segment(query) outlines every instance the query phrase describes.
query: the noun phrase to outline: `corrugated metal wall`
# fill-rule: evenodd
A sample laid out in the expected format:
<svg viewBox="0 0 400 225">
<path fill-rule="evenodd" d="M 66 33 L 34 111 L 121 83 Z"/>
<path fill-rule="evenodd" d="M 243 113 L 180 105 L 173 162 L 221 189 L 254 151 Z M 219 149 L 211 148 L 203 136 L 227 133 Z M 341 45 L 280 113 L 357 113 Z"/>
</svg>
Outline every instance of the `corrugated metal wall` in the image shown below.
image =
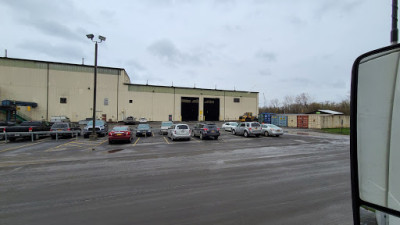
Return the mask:
<svg viewBox="0 0 400 225">
<path fill-rule="evenodd" d="M 288 127 L 297 128 L 298 125 L 296 124 L 298 124 L 297 119 L 298 116 L 296 115 L 288 115 Z"/>
<path fill-rule="evenodd" d="M 297 127 L 300 128 L 308 128 L 309 120 L 309 116 L 307 115 L 298 115 L 297 118 Z"/>
<path fill-rule="evenodd" d="M 303 128 L 307 129 L 308 128 L 312 129 L 333 128 L 350 128 L 350 116 L 342 115 L 337 115 L 315 114 L 306 115 L 304 114 L 292 114 L 288 115 L 284 114 L 269 114 L 271 117 L 271 122 L 269 123 L 282 127 Z M 261 113 L 259 116 L 261 117 L 260 122 L 264 122 L 265 115 L 268 113 Z"/>
</svg>

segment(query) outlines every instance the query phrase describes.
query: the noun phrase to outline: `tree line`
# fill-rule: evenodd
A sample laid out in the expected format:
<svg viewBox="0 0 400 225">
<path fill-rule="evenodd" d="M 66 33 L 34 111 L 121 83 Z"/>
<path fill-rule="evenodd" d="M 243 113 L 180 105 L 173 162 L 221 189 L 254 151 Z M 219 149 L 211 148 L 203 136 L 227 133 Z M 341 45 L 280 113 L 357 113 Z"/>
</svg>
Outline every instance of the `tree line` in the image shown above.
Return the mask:
<svg viewBox="0 0 400 225">
<path fill-rule="evenodd" d="M 260 113 L 266 112 L 270 113 L 287 114 L 299 114 L 306 113 L 318 110 L 331 110 L 341 112 L 346 115 L 350 115 L 350 96 L 347 96 L 347 98 L 339 102 L 332 102 L 328 101 L 324 102 L 317 102 L 313 101 L 310 95 L 306 93 L 302 93 L 296 96 L 285 96 L 281 102 L 279 99 L 271 99 L 269 106 L 260 107 L 259 110 Z"/>
</svg>

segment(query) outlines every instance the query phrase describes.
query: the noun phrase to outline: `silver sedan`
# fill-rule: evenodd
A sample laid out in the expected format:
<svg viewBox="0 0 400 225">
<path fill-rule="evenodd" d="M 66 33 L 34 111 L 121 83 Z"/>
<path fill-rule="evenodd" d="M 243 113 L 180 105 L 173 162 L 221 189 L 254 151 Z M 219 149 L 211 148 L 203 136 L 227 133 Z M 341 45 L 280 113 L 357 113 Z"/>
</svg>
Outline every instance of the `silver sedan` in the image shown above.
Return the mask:
<svg viewBox="0 0 400 225">
<path fill-rule="evenodd" d="M 232 131 L 232 128 L 237 126 L 239 124 L 236 122 L 227 122 L 223 124 L 221 128 L 225 130 L 226 131 Z"/>
<path fill-rule="evenodd" d="M 283 135 L 283 129 L 275 125 L 271 124 L 263 124 L 261 125 L 262 129 L 262 134 L 264 134 L 266 136 L 273 136 L 280 137 L 278 136 Z"/>
</svg>

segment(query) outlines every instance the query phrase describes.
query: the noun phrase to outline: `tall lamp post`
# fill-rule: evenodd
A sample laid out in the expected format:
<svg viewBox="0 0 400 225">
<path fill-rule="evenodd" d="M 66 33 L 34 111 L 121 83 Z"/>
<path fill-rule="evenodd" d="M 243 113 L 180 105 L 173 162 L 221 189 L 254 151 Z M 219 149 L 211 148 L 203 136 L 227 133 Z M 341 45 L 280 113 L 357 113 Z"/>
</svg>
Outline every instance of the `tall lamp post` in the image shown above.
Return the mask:
<svg viewBox="0 0 400 225">
<path fill-rule="evenodd" d="M 96 115 L 96 105 L 97 79 L 97 60 L 98 44 L 106 40 L 106 38 L 100 35 L 98 37 L 99 40 L 93 40 L 94 39 L 94 35 L 92 34 L 86 34 L 87 38 L 92 40 L 93 41 L 91 42 L 95 42 L 95 49 L 94 76 L 94 86 L 93 105 L 93 122 L 92 133 L 90 136 L 90 140 L 96 140 L 97 138 L 97 134 L 95 129 Z"/>
</svg>

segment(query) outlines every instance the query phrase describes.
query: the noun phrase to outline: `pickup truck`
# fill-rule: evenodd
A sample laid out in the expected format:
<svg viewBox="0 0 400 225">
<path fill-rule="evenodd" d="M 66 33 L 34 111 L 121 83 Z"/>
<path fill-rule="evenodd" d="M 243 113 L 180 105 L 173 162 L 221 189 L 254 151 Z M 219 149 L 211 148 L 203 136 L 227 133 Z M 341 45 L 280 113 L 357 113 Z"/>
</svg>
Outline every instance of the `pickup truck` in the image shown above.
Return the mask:
<svg viewBox="0 0 400 225">
<path fill-rule="evenodd" d="M 34 135 L 34 139 L 38 139 L 41 136 L 45 136 L 49 134 L 45 133 L 46 131 L 50 131 L 50 124 L 44 121 L 25 121 L 20 124 L 20 125 L 4 127 L 4 131 L 7 135 L 7 139 L 11 141 L 15 141 L 18 138 L 28 138 L 32 136 L 31 132 L 45 132 L 43 133 L 38 133 Z"/>
</svg>

